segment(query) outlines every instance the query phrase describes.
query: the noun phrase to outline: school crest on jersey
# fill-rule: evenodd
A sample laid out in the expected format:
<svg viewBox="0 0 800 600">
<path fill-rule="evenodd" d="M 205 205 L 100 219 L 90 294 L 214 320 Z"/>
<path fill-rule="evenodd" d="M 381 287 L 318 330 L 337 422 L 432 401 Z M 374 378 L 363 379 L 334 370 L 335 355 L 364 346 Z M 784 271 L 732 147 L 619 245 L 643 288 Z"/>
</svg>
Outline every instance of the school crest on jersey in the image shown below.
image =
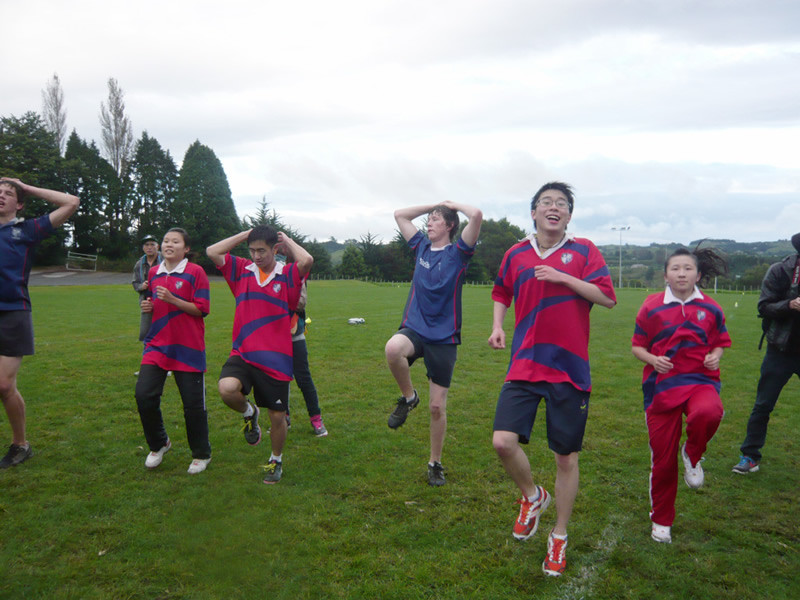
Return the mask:
<svg viewBox="0 0 800 600">
<path fill-rule="evenodd" d="M 698 321 L 702 321 L 706 318 L 706 314 L 705 310 L 698 310 L 696 316 L 697 314 L 697 317 Z"/>
<path fill-rule="evenodd" d="M 175 283 L 175 286 L 178 291 L 179 290 L 182 288 L 184 282 L 180 280 Z"/>
<path fill-rule="evenodd" d="M 11 230 L 11 235 L 14 240 L 18 240 L 21 239 L 22 235 L 22 229 L 18 227 L 12 227 Z"/>
<path fill-rule="evenodd" d="M 570 252 L 563 252 L 561 256 L 561 262 L 566 265 L 570 263 L 573 259 L 573 254 Z"/>
<path fill-rule="evenodd" d="M 275 294 L 279 294 L 281 290 L 281 283 L 277 282 L 275 283 L 274 283 L 272 287 L 273 291 Z"/>
</svg>

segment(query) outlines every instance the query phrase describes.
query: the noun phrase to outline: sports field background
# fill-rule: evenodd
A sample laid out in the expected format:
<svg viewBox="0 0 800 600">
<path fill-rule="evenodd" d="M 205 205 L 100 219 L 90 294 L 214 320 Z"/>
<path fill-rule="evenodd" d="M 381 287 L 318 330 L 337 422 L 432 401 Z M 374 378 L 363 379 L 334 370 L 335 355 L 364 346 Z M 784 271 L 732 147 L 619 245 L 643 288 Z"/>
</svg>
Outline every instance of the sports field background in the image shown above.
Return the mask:
<svg viewBox="0 0 800 600">
<path fill-rule="evenodd" d="M 23 466 L 0 472 L 0 598 L 134 598 L 187 599 L 238 598 L 495 598 L 558 599 L 581 598 L 791 598 L 797 596 L 800 539 L 797 380 L 786 387 L 772 419 L 761 472 L 746 476 L 731 474 L 753 399 L 761 358 L 755 294 L 718 294 L 734 344 L 722 359 L 724 421 L 706 453 L 706 486 L 695 493 L 680 483 L 672 545 L 655 544 L 649 537 L 647 482 L 649 457 L 640 388 L 641 364 L 629 353 L 633 319 L 646 292 L 622 289 L 615 309 L 593 308 L 591 355 L 594 388 L 581 466 L 581 488 L 571 523 L 566 575 L 556 581 L 541 573 L 547 532 L 555 520 L 554 506 L 544 514 L 539 534 L 524 544 L 511 537 L 517 491 L 504 472 L 491 445 L 492 416 L 509 355 L 488 348 L 492 306 L 488 286 L 465 286 L 463 340 L 448 403 L 449 428 L 443 459 L 449 482 L 442 488 L 430 488 L 424 480 L 428 449 L 427 389 L 422 365 L 412 369 L 423 401 L 397 432 L 385 426 L 398 392 L 383 359 L 383 344 L 397 327 L 409 286 L 332 281 L 310 283 L 308 346 L 329 437 L 312 436 L 300 393 L 293 386 L 293 421 L 284 455 L 284 479 L 276 486 L 262 485 L 260 467 L 270 455 L 267 438 L 255 449 L 243 441 L 240 418 L 222 404 L 216 392 L 216 376 L 229 351 L 233 300 L 225 284 L 215 279 L 206 334 L 209 369 L 206 380 L 213 459 L 206 472 L 191 477 L 180 401 L 173 381 L 168 380 L 162 405 L 173 448 L 157 471 L 144 469 L 146 451 L 133 395 L 139 357 L 137 296 L 128 285 L 31 287 L 38 354 L 24 360 L 18 384 L 28 404 L 28 436 L 37 454 Z M 540 417 L 527 450 L 538 482 L 552 491 L 555 470 Z M 0 440 L 10 438 L 7 420 L 1 413 Z M 347 325 L 350 317 L 364 317 L 365 325 Z"/>
</svg>

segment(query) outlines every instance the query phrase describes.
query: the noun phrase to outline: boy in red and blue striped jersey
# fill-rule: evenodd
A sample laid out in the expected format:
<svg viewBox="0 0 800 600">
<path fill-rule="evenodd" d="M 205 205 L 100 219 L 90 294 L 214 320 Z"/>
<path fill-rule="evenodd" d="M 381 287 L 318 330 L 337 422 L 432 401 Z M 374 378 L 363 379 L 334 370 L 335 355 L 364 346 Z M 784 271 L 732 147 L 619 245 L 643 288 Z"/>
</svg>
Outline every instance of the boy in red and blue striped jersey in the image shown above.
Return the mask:
<svg viewBox="0 0 800 600">
<path fill-rule="evenodd" d="M 534 484 L 529 461 L 519 443 L 528 443 L 540 400 L 545 399 L 548 443 L 555 456 L 557 522 L 549 536 L 543 570 L 547 575 L 560 576 L 566 565 L 567 526 L 578 490 L 579 477 L 578 460 L 586 424 L 591 383 L 588 357 L 589 313 L 595 303 L 612 309 L 616 299 L 608 269 L 602 256 L 591 241 L 569 235 L 566 231 L 575 204 L 571 187 L 561 182 L 550 182 L 538 190 L 531 203 L 531 213 L 536 233 L 511 247 L 505 254 L 492 293 L 494 303 L 493 326 L 489 344 L 494 349 L 505 349 L 504 318 L 513 299 L 515 312 L 515 326 L 508 372 L 498 400 L 494 424 L 493 444 L 507 472 L 522 492 L 520 513 L 513 527 L 513 537 L 525 541 L 537 531 L 541 513 L 549 506 L 550 496 L 542 486 Z"/>
<path fill-rule="evenodd" d="M 262 440 L 258 419 L 260 408 L 267 408 L 271 426 L 270 437 L 272 454 L 266 467 L 265 484 L 277 483 L 282 475 L 282 451 L 287 431 L 286 416 L 289 394 L 289 385 L 293 377 L 293 359 L 290 321 L 292 313 L 297 307 L 303 283 L 307 277 L 313 263 L 311 255 L 284 233 L 264 225 L 236 234 L 207 248 L 207 254 L 221 272 L 233 293 L 236 303 L 232 336 L 232 351 L 221 372 L 218 387 L 223 401 L 230 407 L 243 415 L 245 440 L 254 446 Z M 229 253 L 245 240 L 252 260 L 236 257 Z M 295 261 L 284 264 L 276 261 L 278 250 Z M 246 397 L 252 389 L 255 404 L 248 402 Z"/>
</svg>

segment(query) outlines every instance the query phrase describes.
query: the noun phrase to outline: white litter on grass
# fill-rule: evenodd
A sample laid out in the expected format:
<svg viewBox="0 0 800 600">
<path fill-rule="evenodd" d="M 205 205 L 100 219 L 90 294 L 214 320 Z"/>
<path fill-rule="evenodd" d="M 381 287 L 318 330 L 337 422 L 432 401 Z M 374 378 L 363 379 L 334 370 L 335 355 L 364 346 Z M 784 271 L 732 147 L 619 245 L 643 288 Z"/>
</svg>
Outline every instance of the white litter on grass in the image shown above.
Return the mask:
<svg viewBox="0 0 800 600">
<path fill-rule="evenodd" d="M 360 318 L 352 318 L 348 319 L 348 323 L 353 325 L 360 324 L 364 324 L 366 319 L 358 317 Z"/>
</svg>

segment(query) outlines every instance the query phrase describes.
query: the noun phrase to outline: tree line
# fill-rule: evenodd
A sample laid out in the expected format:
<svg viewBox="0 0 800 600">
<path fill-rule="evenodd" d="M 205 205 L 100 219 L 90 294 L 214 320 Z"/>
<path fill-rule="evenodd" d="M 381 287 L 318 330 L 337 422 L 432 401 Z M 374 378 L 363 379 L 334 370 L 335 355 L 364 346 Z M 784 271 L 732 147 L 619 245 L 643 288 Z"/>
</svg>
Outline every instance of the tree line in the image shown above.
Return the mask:
<svg viewBox="0 0 800 600">
<path fill-rule="evenodd" d="M 339 263 L 335 264 L 324 244 L 309 238 L 279 216 L 264 197 L 254 216 L 238 217 L 224 168 L 212 149 L 196 140 L 187 150 L 180 165 L 145 129 L 137 140 L 125 107 L 124 93 L 115 78 L 108 79 L 108 97 L 101 103 L 98 116 L 101 129 L 100 143 L 83 138 L 74 129 L 67 135 L 67 114 L 60 80 L 55 73 L 42 92 L 42 112 L 29 111 L 20 116 L 0 116 L 0 174 L 50 189 L 61 189 L 81 198 L 81 206 L 68 224 L 40 246 L 37 259 L 38 264 L 62 263 L 67 249 L 86 254 L 97 254 L 103 268 L 127 268 L 140 252 L 140 239 L 147 234 L 159 236 L 172 226 L 181 226 L 189 232 L 198 263 L 211 268 L 202 249 L 247 227 L 266 223 L 286 232 L 309 251 L 315 259 L 314 277 L 366 278 L 393 281 L 408 281 L 413 273 L 413 254 L 399 232 L 387 243 L 368 232 L 347 245 Z M 479 249 L 469 267 L 466 278 L 471 281 L 488 281 L 495 277 L 504 252 L 526 233 L 506 220 L 489 220 L 483 222 Z M 30 199 L 23 213 L 34 217 L 51 210 L 43 200 Z"/>
</svg>

